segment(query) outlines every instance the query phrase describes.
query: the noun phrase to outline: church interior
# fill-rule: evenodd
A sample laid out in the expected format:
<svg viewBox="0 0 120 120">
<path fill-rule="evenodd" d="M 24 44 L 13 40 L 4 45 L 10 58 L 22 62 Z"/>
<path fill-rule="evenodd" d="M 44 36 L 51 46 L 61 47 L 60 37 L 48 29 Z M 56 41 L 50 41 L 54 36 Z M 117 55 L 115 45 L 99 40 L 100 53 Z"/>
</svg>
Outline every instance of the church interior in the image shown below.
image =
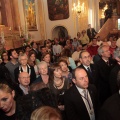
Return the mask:
<svg viewBox="0 0 120 120">
<path fill-rule="evenodd" d="M 0 17 L 0 29 L 1 35 L 4 34 L 5 42 L 5 48 L 8 50 L 12 48 L 17 48 L 21 46 L 24 43 L 22 39 L 25 37 L 29 38 L 29 40 L 41 41 L 41 43 L 43 43 L 42 41 L 49 39 L 53 40 L 55 38 L 60 38 L 59 33 L 60 35 L 60 31 L 63 32 L 64 36 L 67 37 L 73 38 L 77 36 L 77 32 L 81 32 L 83 30 L 87 30 L 89 23 L 96 30 L 98 34 L 102 39 L 106 39 L 109 34 L 119 34 L 118 21 L 120 13 L 120 1 L 118 0 L 80 0 L 80 4 L 79 3 L 80 10 L 73 10 L 76 6 L 77 8 L 78 2 L 79 0 L 66 0 L 62 3 L 60 3 L 61 7 L 60 11 L 59 11 L 58 7 L 56 11 L 56 8 L 52 2 L 52 0 L 35 0 L 31 1 L 27 0 L 1 0 L 0 7 L 1 12 Z M 111 5 L 113 10 L 114 10 L 114 14 L 104 25 L 104 17 L 105 19 L 104 12 L 106 8 L 107 10 L 107 5 Z M 56 5 L 59 4 L 59 0 L 58 0 L 58 4 L 56 0 Z M 64 13 L 65 10 L 65 15 Z"/>
<path fill-rule="evenodd" d="M 120 120 L 120 0 L 0 0 L 0 120 Z"/>
</svg>

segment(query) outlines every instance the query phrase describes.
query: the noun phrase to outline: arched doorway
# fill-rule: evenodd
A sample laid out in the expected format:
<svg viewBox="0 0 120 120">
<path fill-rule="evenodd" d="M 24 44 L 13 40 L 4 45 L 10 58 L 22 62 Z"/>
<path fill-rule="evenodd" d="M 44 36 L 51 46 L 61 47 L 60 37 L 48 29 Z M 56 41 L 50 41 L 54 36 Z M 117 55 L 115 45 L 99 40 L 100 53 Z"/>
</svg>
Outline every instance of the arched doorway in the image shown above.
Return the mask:
<svg viewBox="0 0 120 120">
<path fill-rule="evenodd" d="M 64 38 L 68 37 L 68 32 L 66 28 L 62 26 L 58 26 L 54 28 L 52 32 L 52 39 L 57 38 Z"/>
</svg>

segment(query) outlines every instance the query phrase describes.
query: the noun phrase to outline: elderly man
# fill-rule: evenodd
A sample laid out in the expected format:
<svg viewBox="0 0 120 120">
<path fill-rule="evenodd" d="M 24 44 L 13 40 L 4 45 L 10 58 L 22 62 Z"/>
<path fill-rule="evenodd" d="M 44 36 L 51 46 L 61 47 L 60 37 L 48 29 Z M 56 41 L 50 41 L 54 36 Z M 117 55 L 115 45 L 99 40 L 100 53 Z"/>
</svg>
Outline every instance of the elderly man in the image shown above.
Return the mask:
<svg viewBox="0 0 120 120">
<path fill-rule="evenodd" d="M 95 120 L 96 106 L 97 100 L 96 100 L 97 98 L 96 89 L 94 85 L 89 84 L 89 82 L 88 77 L 86 71 L 82 68 L 76 68 L 73 73 L 73 81 L 75 85 L 70 88 L 65 94 L 65 100 L 64 98 L 65 104 L 65 110 L 67 117 L 68 120 Z"/>
<path fill-rule="evenodd" d="M 110 90 L 109 82 L 109 78 L 110 72 L 116 63 L 113 59 L 110 58 L 111 54 L 110 53 L 109 46 L 107 45 L 103 45 L 98 48 L 98 53 L 101 57 L 100 60 L 95 64 L 97 64 L 99 83 L 98 82 L 99 86 L 98 85 L 99 89 L 99 97 L 101 105 L 102 105 L 107 98 L 111 95 Z"/>
<path fill-rule="evenodd" d="M 19 86 L 21 90 L 22 90 L 25 95 L 28 94 L 29 90 L 30 79 L 30 75 L 26 72 L 21 72 L 19 75 L 18 79 L 19 83 Z"/>
<path fill-rule="evenodd" d="M 117 48 L 114 52 L 114 54 L 113 55 L 117 62 L 117 63 L 113 69 L 111 70 L 109 78 L 110 85 L 110 89 L 112 94 L 116 93 L 119 89 L 117 83 L 117 75 L 120 69 L 120 48 Z"/>
</svg>

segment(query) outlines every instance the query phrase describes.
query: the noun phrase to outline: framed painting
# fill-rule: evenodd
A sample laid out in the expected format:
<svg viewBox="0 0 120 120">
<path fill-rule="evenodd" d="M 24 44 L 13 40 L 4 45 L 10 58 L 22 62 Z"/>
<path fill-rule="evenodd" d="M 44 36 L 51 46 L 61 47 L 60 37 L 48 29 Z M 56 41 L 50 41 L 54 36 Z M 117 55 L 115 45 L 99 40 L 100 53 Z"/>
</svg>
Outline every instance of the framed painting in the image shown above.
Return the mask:
<svg viewBox="0 0 120 120">
<path fill-rule="evenodd" d="M 52 21 L 57 20 L 68 19 L 69 17 L 69 5 L 68 0 L 47 0 L 48 7 L 48 11 L 49 19 Z"/>
<path fill-rule="evenodd" d="M 37 31 L 37 27 L 36 14 L 35 1 L 36 0 L 23 0 L 24 11 L 25 19 L 25 23 L 29 31 Z"/>
</svg>

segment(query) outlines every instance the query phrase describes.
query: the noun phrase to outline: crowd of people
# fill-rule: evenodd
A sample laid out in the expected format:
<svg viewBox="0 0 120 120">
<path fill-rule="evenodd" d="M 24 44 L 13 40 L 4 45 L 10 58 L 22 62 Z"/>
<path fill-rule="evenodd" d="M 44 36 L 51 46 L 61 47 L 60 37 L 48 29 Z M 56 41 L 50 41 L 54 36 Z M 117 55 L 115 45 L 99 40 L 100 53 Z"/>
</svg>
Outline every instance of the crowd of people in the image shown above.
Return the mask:
<svg viewBox="0 0 120 120">
<path fill-rule="evenodd" d="M 25 48 L 18 51 L 14 49 L 7 51 L 3 51 L 1 57 L 2 61 L 0 65 L 0 120 L 65 120 L 120 120 L 120 110 L 119 112 L 120 104 L 120 67 L 120 47 L 116 45 L 117 39 L 115 36 L 110 36 L 107 41 L 101 40 L 100 36 L 96 37 L 95 36 L 97 33 L 89 24 L 89 29 L 77 34 L 77 37 L 70 39 L 71 38 L 63 39 L 63 38 L 51 40 L 49 39 L 44 41 L 44 45 L 39 46 L 34 40 L 30 45 L 25 46 Z"/>
</svg>

